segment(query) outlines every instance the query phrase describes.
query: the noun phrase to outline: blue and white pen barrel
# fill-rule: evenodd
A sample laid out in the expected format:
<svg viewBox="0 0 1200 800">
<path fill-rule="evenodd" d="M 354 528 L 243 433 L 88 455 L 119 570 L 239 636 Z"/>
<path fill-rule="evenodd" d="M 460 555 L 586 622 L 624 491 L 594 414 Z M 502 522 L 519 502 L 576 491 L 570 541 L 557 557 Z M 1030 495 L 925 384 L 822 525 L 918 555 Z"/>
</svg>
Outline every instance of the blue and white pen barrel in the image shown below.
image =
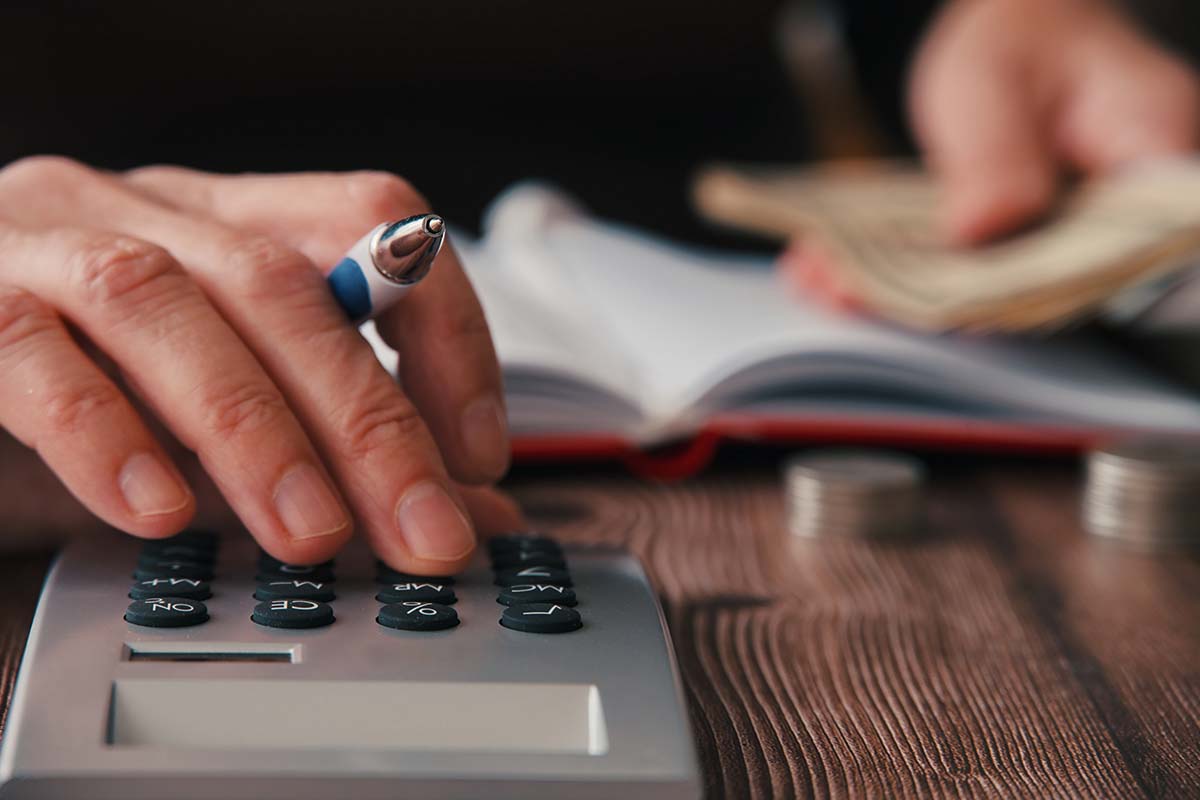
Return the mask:
<svg viewBox="0 0 1200 800">
<path fill-rule="evenodd" d="M 437 214 L 423 214 L 377 226 L 355 244 L 329 274 L 327 280 L 333 294 L 349 318 L 356 323 L 378 316 L 395 303 L 428 274 L 445 238 L 445 221 Z"/>
</svg>

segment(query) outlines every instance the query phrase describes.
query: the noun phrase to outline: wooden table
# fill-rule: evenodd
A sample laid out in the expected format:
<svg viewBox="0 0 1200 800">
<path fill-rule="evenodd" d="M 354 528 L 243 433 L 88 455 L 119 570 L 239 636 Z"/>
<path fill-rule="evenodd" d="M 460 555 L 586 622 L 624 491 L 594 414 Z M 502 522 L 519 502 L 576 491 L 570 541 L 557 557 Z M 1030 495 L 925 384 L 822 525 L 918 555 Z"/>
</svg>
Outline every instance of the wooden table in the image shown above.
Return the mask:
<svg viewBox="0 0 1200 800">
<path fill-rule="evenodd" d="M 695 481 L 659 486 L 608 471 L 525 471 L 509 483 L 536 523 L 569 540 L 625 544 L 644 559 L 663 597 L 677 649 L 710 797 L 870 796 L 1079 797 L 1200 797 L 1200 562 L 1195 555 L 1149 555 L 1089 541 L 1078 529 L 1078 472 L 1069 464 L 940 460 L 934 466 L 928 535 L 903 543 L 791 540 L 783 531 L 781 493 L 773 463 L 757 456 L 734 461 Z M 0 561 L 0 708 L 5 708 L 47 555 L 30 555 Z"/>
</svg>

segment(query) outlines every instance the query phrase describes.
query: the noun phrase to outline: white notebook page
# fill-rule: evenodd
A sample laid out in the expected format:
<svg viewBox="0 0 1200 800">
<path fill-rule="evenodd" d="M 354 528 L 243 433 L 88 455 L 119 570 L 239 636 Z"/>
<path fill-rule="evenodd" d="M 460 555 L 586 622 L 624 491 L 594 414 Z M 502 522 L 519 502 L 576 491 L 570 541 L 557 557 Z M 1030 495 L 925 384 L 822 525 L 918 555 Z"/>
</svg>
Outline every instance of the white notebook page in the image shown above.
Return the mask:
<svg viewBox="0 0 1200 800">
<path fill-rule="evenodd" d="M 637 232 L 592 220 L 543 187 L 518 187 L 499 198 L 486 239 L 488 252 L 514 269 L 543 305 L 557 309 L 592 339 L 604 342 L 598 364 L 571 366 L 599 377 L 619 373 L 627 391 L 637 396 L 653 427 L 678 427 L 723 407 L 723 391 L 732 377 L 743 395 L 756 384 L 796 384 L 796 407 L 804 403 L 803 385 L 878 384 L 883 391 L 916 392 L 945 396 L 948 405 L 969 404 L 1002 416 L 1105 425 L 1200 429 L 1200 402 L 1096 344 L 1075 340 L 1010 341 L 929 336 L 820 310 L 785 289 L 765 260 L 712 255 L 670 245 Z M 502 332 L 496 334 L 504 360 L 512 350 Z"/>
</svg>

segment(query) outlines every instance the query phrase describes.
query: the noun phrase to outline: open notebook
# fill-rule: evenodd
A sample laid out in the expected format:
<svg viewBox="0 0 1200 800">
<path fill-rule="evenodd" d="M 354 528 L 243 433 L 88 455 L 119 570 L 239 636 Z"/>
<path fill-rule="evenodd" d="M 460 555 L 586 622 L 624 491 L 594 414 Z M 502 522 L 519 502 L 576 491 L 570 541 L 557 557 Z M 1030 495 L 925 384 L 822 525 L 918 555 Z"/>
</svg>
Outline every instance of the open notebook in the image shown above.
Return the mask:
<svg viewBox="0 0 1200 800">
<path fill-rule="evenodd" d="M 698 251 L 590 217 L 566 196 L 541 185 L 523 184 L 495 200 L 481 240 L 454 239 L 484 305 L 503 366 L 511 425 L 518 455 L 606 455 L 699 436 L 809 440 L 851 439 L 944 444 L 1078 447 L 1116 431 L 1147 429 L 1200 433 L 1200 400 L 1160 379 L 1123 356 L 1081 336 L 1044 340 L 987 339 L 925 335 L 831 312 L 805 302 L 780 281 L 768 259 Z M 385 364 L 395 358 L 374 339 Z"/>
</svg>

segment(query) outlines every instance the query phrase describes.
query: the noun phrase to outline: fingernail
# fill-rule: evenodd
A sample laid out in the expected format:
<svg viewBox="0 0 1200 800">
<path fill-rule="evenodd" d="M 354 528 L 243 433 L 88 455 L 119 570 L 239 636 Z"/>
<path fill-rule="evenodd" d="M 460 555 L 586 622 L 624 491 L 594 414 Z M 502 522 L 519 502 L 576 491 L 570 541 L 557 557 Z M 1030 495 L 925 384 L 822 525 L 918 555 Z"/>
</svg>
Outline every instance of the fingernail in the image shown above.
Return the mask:
<svg viewBox="0 0 1200 800">
<path fill-rule="evenodd" d="M 466 406 L 461 417 L 461 435 L 468 455 L 477 467 L 498 478 L 507 468 L 510 456 L 510 449 L 506 417 L 499 399 L 494 395 L 490 394 L 476 399 Z"/>
<path fill-rule="evenodd" d="M 121 468 L 118 478 L 119 488 L 130 509 L 138 516 L 153 516 L 173 513 L 186 507 L 191 499 L 191 491 L 157 457 L 149 453 L 139 453 L 130 457 Z"/>
<path fill-rule="evenodd" d="M 311 464 L 303 464 L 288 471 L 278 484 L 274 497 L 277 512 L 291 539 L 304 539 L 333 534 L 347 527 L 349 520 L 333 490 L 319 470 Z"/>
<path fill-rule="evenodd" d="M 474 533 L 469 522 L 444 488 L 435 482 L 427 481 L 418 484 L 409 489 L 400 501 L 396 510 L 396 523 L 411 554 L 421 559 L 451 561 L 460 559 L 473 549 L 475 541 Z"/>
</svg>

